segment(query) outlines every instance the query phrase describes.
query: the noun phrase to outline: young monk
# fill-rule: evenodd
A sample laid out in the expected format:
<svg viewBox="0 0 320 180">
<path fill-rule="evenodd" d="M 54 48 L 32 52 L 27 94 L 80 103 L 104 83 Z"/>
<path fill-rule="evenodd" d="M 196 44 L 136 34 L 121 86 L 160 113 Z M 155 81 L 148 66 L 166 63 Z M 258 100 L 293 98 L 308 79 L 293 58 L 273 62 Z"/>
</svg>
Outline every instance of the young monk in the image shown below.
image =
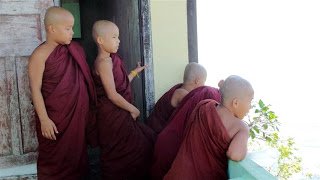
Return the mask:
<svg viewBox="0 0 320 180">
<path fill-rule="evenodd" d="M 184 72 L 183 83 L 174 86 L 159 99 L 155 105 L 153 110 L 145 123 L 154 130 L 158 135 L 165 126 L 169 123 L 168 121 L 171 115 L 175 109 L 180 103 L 185 96 L 194 89 L 204 85 L 206 79 L 207 73 L 205 68 L 201 65 L 193 62 L 188 64 L 185 68 Z"/>
<path fill-rule="evenodd" d="M 242 120 L 251 107 L 251 103 L 254 93 L 253 89 L 248 81 L 238 76 L 229 76 L 225 81 L 220 90 L 222 95 L 222 103 L 220 104 L 213 100 L 205 100 L 199 103 L 193 112 L 188 122 L 185 134 L 186 134 L 183 142 L 169 172 L 165 176 L 164 180 L 178 180 L 182 179 L 186 180 L 227 179 L 227 164 L 228 158 L 237 161 L 244 159 L 247 151 L 247 142 L 249 135 L 249 130 L 247 125 Z"/>
<path fill-rule="evenodd" d="M 153 131 L 139 122 L 135 121 L 141 112 L 132 104 L 132 97 L 130 85 L 131 80 L 146 67 L 140 65 L 128 75 L 125 70 L 121 59 L 117 52 L 120 43 L 119 36 L 119 29 L 114 23 L 104 20 L 96 21 L 93 27 L 93 37 L 98 47 L 98 54 L 94 64 L 94 79 L 96 87 L 98 99 L 97 118 L 99 141 L 101 149 L 101 166 L 102 178 L 115 180 L 120 179 L 144 179 L 147 173 L 151 162 L 153 143 Z"/>
<path fill-rule="evenodd" d="M 170 168 L 172 163 L 175 158 L 183 139 L 183 134 L 186 124 L 191 113 L 194 109 L 197 104 L 202 100 L 207 99 L 213 99 L 219 102 L 221 98 L 219 90 L 215 88 L 207 86 L 202 86 L 193 90 L 186 95 L 180 103 L 180 104 L 169 118 L 169 122 L 167 126 L 161 131 L 157 138 L 154 151 L 153 160 L 151 171 L 152 179 L 158 180 L 162 180 L 164 176 Z"/>
<path fill-rule="evenodd" d="M 64 9 L 59 7 L 51 7 L 46 12 L 44 20 L 46 31 L 46 41 L 36 48 L 29 59 L 28 69 L 32 99 L 36 114 L 36 128 L 39 145 L 38 149 L 39 153 L 37 164 L 37 172 L 39 180 L 58 180 L 62 179 L 71 180 L 78 180 L 82 178 L 87 171 L 87 156 L 85 136 L 85 129 L 89 114 L 89 100 L 95 101 L 94 86 L 93 81 L 90 74 L 90 70 L 86 62 L 84 51 L 78 43 L 72 42 L 74 18 L 71 13 Z"/>
</svg>

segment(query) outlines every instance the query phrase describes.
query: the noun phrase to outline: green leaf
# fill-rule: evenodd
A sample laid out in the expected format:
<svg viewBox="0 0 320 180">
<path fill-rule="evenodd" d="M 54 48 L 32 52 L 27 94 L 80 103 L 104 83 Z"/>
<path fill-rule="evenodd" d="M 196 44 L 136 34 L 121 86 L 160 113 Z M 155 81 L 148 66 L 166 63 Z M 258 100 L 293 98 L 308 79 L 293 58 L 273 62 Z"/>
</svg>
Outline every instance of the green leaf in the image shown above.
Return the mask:
<svg viewBox="0 0 320 180">
<path fill-rule="evenodd" d="M 254 126 L 253 128 L 259 135 L 260 131 L 259 128 L 256 126 Z"/>
<path fill-rule="evenodd" d="M 255 139 L 256 136 L 254 132 L 250 129 L 249 133 L 251 138 L 254 139 Z"/>
<path fill-rule="evenodd" d="M 273 140 L 268 136 L 265 137 L 265 138 L 267 142 L 271 142 Z"/>
<path fill-rule="evenodd" d="M 266 107 L 265 106 L 265 105 L 261 99 L 260 99 L 258 103 L 260 108 Z"/>
</svg>

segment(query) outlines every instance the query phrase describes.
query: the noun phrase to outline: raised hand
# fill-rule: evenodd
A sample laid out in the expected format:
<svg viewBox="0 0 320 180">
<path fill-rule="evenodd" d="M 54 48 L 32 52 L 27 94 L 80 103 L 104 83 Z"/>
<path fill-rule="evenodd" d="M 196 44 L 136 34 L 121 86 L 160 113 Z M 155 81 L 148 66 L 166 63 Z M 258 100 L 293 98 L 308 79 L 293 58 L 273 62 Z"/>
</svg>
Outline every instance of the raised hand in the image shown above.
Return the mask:
<svg viewBox="0 0 320 180">
<path fill-rule="evenodd" d="M 133 70 L 136 71 L 138 73 L 139 73 L 144 70 L 144 69 L 148 67 L 147 65 L 141 66 L 141 62 L 137 62 L 137 65 L 135 69 Z"/>
</svg>

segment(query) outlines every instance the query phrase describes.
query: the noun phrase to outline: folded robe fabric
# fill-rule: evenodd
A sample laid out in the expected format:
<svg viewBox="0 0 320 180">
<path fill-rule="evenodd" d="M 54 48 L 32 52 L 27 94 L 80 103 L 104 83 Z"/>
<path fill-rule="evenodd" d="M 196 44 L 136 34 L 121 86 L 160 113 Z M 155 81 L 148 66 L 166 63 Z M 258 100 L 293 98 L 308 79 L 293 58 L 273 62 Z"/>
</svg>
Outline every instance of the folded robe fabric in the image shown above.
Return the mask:
<svg viewBox="0 0 320 180">
<path fill-rule="evenodd" d="M 178 84 L 174 86 L 168 91 L 158 100 L 149 116 L 146 121 L 146 124 L 150 127 L 158 134 L 163 130 L 169 122 L 168 121 L 171 115 L 175 109 L 176 108 L 171 105 L 171 100 L 174 93 L 176 89 L 180 88 L 182 85 L 183 84 Z"/>
<path fill-rule="evenodd" d="M 85 135 L 86 125 L 93 119 L 89 119 L 89 106 L 90 102 L 95 102 L 94 86 L 88 65 L 87 65 L 84 52 L 81 46 L 77 42 L 72 42 L 68 45 L 58 45 L 46 60 L 45 67 L 43 75 L 41 92 L 43 96 L 46 109 L 49 117 L 55 124 L 59 133 L 56 134 L 57 140 L 50 140 L 43 137 L 41 131 L 41 125 L 38 117 L 36 114 L 36 128 L 39 145 L 38 150 L 39 154 L 37 164 L 38 180 L 58 180 L 63 179 L 68 180 L 79 179 L 84 176 L 87 171 L 87 155 Z"/>
<path fill-rule="evenodd" d="M 186 95 L 169 119 L 169 123 L 158 136 L 156 141 L 151 170 L 152 179 L 163 179 L 164 175 L 167 173 L 170 168 L 172 163 L 175 158 L 180 146 L 183 139 L 183 133 L 185 129 L 185 126 L 192 112 L 196 106 L 201 100 L 208 99 L 213 99 L 220 102 L 221 96 L 219 90 L 215 88 L 207 86 L 203 86 L 193 90 Z"/>
<path fill-rule="evenodd" d="M 154 141 L 154 132 L 150 128 L 143 124 L 134 120 L 129 112 L 115 105 L 106 95 L 103 85 L 99 76 L 94 75 L 94 79 L 96 87 L 98 103 L 97 108 L 97 119 L 99 142 L 101 150 L 101 170 L 103 179 L 142 179 L 147 175 L 149 166 L 150 167 Z M 118 54 L 111 54 L 113 66 L 113 74 L 116 91 L 126 100 L 130 103 L 132 103 L 132 98 L 130 84 L 129 80 L 121 59 Z"/>
<path fill-rule="evenodd" d="M 193 112 L 188 122 L 185 132 L 186 133 L 183 141 L 171 168 L 164 178 L 166 180 L 178 180 L 182 179 L 187 180 L 207 180 L 218 179 L 220 180 L 227 179 L 227 163 L 228 159 L 226 155 L 231 139 L 228 134 L 216 110 L 217 103 L 213 100 L 204 100 L 199 103 Z"/>
</svg>

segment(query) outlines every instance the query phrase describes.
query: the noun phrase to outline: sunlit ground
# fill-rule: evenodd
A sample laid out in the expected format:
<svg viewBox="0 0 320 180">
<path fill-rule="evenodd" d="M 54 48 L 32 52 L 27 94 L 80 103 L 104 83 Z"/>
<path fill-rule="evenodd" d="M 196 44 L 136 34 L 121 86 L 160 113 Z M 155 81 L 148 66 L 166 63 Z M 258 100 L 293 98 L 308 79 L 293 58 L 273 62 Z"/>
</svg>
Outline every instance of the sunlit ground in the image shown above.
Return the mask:
<svg viewBox="0 0 320 180">
<path fill-rule="evenodd" d="M 265 1 L 243 0 L 220 1 L 216 0 L 197 0 L 199 62 L 207 67 L 208 73 L 207 85 L 216 86 L 219 79 L 225 79 L 228 75 L 235 74 L 242 76 L 251 82 L 255 90 L 255 100 L 261 99 L 267 104 L 271 104 L 272 108 L 279 117 L 279 121 L 282 123 L 280 131 L 285 136 L 294 137 L 302 156 L 305 170 L 309 172 L 320 173 L 320 140 L 319 136 L 320 122 L 320 79 L 320 60 L 320 1 L 272 0 Z"/>
</svg>

